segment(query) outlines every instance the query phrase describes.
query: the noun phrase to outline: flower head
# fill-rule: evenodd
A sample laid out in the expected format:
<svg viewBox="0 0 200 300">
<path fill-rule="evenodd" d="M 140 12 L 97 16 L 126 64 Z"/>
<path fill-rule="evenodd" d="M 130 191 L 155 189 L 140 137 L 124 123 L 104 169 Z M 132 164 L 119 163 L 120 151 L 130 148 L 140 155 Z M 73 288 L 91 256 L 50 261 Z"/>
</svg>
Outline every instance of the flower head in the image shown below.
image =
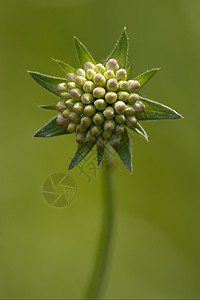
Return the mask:
<svg viewBox="0 0 200 300">
<path fill-rule="evenodd" d="M 75 36 L 74 41 L 81 67 L 76 70 L 68 65 L 60 61 L 56 61 L 65 73 L 65 78 L 60 78 L 49 76 L 34 72 L 30 72 L 31 76 L 40 84 L 45 88 L 59 97 L 58 103 L 54 105 L 44 105 L 39 107 L 47 109 L 54 109 L 59 113 L 53 119 L 35 133 L 34 137 L 47 137 L 72 133 L 76 134 L 76 141 L 79 145 L 76 153 L 69 166 L 69 170 L 76 165 L 88 154 L 96 143 L 97 149 L 97 161 L 99 166 L 103 157 L 104 149 L 108 143 L 114 148 L 129 171 L 132 171 L 130 143 L 127 129 L 133 130 L 148 140 L 147 134 L 138 121 L 168 118 L 177 118 L 182 117 L 177 112 L 164 105 L 142 97 L 140 90 L 147 82 L 159 69 L 157 68 L 148 71 L 134 78 L 129 79 L 132 64 L 127 70 L 128 41 L 125 27 L 114 49 L 103 64 L 96 62 L 82 43 Z"/>
</svg>

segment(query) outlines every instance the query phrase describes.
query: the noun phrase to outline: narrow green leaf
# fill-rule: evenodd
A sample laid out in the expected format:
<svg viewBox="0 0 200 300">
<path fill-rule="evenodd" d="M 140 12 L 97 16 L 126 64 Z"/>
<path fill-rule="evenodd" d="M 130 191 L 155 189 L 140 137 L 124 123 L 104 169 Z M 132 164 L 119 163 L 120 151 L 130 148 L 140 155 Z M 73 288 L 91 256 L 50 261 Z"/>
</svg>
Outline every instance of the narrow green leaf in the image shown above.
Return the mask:
<svg viewBox="0 0 200 300">
<path fill-rule="evenodd" d="M 127 76 L 129 76 L 132 70 L 134 64 L 133 63 L 128 67 L 127 72 Z"/>
<path fill-rule="evenodd" d="M 53 62 L 54 60 L 66 74 L 69 73 L 71 73 L 76 74 L 76 70 L 72 67 L 64 62 L 63 62 L 59 60 L 53 59 L 52 57 Z"/>
<path fill-rule="evenodd" d="M 43 74 L 37 72 L 27 71 L 37 83 L 38 83 L 43 87 L 52 93 L 56 95 L 60 95 L 59 94 L 56 89 L 56 85 L 60 83 L 66 82 L 67 84 L 67 79 L 63 78 L 56 77 Z"/>
<path fill-rule="evenodd" d="M 155 68 L 150 70 L 149 70 L 145 72 L 134 78 L 134 80 L 137 80 L 140 84 L 140 89 L 156 74 L 159 69 L 160 68 Z"/>
<path fill-rule="evenodd" d="M 141 100 L 144 104 L 146 108 L 144 112 L 142 113 L 135 113 L 137 119 L 140 120 L 151 120 L 164 119 L 168 119 L 183 118 L 181 115 L 174 110 L 162 104 L 142 97 L 140 97 Z"/>
<path fill-rule="evenodd" d="M 110 54 L 105 61 L 105 64 L 109 59 L 114 58 L 117 60 L 120 67 L 121 68 L 125 68 L 127 67 L 128 53 L 128 47 L 129 41 L 128 43 L 128 38 L 126 30 L 126 27 L 124 27 L 124 28 L 121 35 L 114 48 Z"/>
<path fill-rule="evenodd" d="M 118 154 L 124 164 L 129 171 L 130 172 L 132 172 L 132 156 L 130 142 L 128 134 L 126 130 L 125 130 L 122 136 L 120 143 L 117 147 L 114 148 L 115 150 Z"/>
<path fill-rule="evenodd" d="M 101 163 L 103 158 L 105 147 L 102 148 L 98 147 L 97 148 L 97 166 L 100 166 Z"/>
<path fill-rule="evenodd" d="M 41 128 L 34 134 L 34 137 L 42 137 L 46 138 L 47 137 L 51 137 L 65 134 L 69 134 L 69 132 L 67 132 L 67 127 L 65 126 L 61 126 L 57 125 L 56 120 L 57 116 L 56 116 L 53 118 Z"/>
<path fill-rule="evenodd" d="M 82 68 L 84 68 L 85 63 L 88 62 L 93 62 L 91 63 L 96 64 L 95 60 L 93 58 L 85 46 L 81 43 L 77 37 L 74 37 L 74 44 L 77 52 L 78 58 L 79 61 Z"/>
<path fill-rule="evenodd" d="M 136 127 L 130 128 L 137 133 L 144 138 L 145 138 L 145 140 L 149 142 L 147 133 L 146 132 L 142 126 L 138 123 L 134 126 Z"/>
<path fill-rule="evenodd" d="M 76 152 L 71 161 L 69 165 L 68 170 L 69 170 L 75 167 L 78 163 L 84 159 L 87 154 L 91 151 L 95 144 L 95 142 L 88 142 L 84 144 L 79 144 L 79 145 Z"/>
<path fill-rule="evenodd" d="M 38 105 L 38 107 L 43 109 L 50 110 L 56 110 L 56 104 L 50 104 L 48 105 Z"/>
</svg>

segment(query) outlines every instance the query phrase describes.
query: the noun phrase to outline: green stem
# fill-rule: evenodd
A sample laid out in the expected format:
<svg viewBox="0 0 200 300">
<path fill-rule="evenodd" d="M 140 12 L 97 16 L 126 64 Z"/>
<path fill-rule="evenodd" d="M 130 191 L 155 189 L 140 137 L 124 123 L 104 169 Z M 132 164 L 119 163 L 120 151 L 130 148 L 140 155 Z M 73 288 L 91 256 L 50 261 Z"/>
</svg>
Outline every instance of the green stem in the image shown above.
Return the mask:
<svg viewBox="0 0 200 300">
<path fill-rule="evenodd" d="M 110 259 L 112 242 L 114 214 L 113 207 L 113 200 L 112 177 L 112 166 L 105 152 L 105 164 L 102 176 L 103 200 L 103 208 L 102 225 L 96 259 L 93 270 L 91 280 L 85 299 L 99 299 L 101 296 L 106 282 Z"/>
</svg>

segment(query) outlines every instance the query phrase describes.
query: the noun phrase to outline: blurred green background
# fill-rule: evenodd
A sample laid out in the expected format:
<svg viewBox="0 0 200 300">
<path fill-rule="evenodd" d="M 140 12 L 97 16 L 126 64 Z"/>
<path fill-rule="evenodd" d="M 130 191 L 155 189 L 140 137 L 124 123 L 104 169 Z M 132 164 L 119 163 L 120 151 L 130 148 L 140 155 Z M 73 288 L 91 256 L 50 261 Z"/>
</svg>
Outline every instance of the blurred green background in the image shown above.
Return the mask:
<svg viewBox="0 0 200 300">
<path fill-rule="evenodd" d="M 51 118 L 55 113 L 38 109 L 35 104 L 47 104 L 56 102 L 56 98 L 36 84 L 25 71 L 27 69 L 57 76 L 63 75 L 51 57 L 65 61 L 73 66 L 78 67 L 72 40 L 74 35 L 78 36 L 98 61 L 107 56 L 121 33 L 123 27 L 127 26 L 130 43 L 129 62 L 135 61 L 134 74 L 139 74 L 153 67 L 161 67 L 161 70 L 143 90 L 143 95 L 172 107 L 184 115 L 185 119 L 142 123 L 149 134 L 150 144 L 136 135 L 133 142 L 133 157 L 134 171 L 131 176 L 117 157 L 116 161 L 115 178 L 116 211 L 117 222 L 110 277 L 105 297 L 114 299 L 167 298 L 200 298 L 200 232 L 199 161 L 200 145 L 199 134 L 200 122 L 199 113 L 200 103 L 199 99 L 200 1 L 174 0 L 145 0 L 141 1 L 129 0 L 120 1 L 108 0 L 94 1 L 90 0 L 20 0 L 0 1 L 0 54 L 1 136 L 0 243 L 0 299 L 16 298 L 79 299 L 84 293 L 93 266 L 100 229 L 102 209 L 100 171 L 94 176 L 90 170 L 91 182 L 76 168 L 67 173 L 77 182 L 77 195 L 75 200 L 69 207 L 57 209 L 50 206 L 42 199 L 41 190 L 45 178 L 55 172 L 67 172 L 67 166 L 76 148 L 74 136 L 64 136 L 47 139 L 32 139 L 33 133 Z"/>
</svg>

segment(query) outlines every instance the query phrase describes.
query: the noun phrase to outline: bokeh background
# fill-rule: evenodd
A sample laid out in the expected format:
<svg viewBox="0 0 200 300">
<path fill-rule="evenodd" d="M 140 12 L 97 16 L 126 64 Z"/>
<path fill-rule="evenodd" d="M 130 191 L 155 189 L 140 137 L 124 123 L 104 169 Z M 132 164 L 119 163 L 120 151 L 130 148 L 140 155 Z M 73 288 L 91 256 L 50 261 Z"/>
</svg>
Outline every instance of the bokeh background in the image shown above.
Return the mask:
<svg viewBox="0 0 200 300">
<path fill-rule="evenodd" d="M 102 209 L 101 178 L 99 170 L 96 174 L 91 170 L 87 170 L 90 180 L 76 168 L 69 172 L 67 166 L 76 148 L 74 136 L 64 136 L 47 139 L 33 139 L 32 134 L 53 116 L 54 112 L 41 110 L 34 104 L 44 104 L 55 103 L 56 98 L 36 84 L 26 72 L 27 69 L 57 76 L 63 75 L 51 57 L 65 61 L 73 66 L 78 67 L 72 40 L 75 34 L 86 45 L 96 59 L 100 60 L 108 55 L 119 36 L 123 27 L 127 26 L 130 43 L 129 62 L 135 61 L 134 76 L 154 67 L 161 67 L 161 71 L 143 89 L 144 95 L 174 108 L 186 119 L 142 123 L 149 134 L 150 144 L 136 135 L 132 142 L 134 171 L 131 176 L 118 158 L 116 159 L 115 180 L 116 232 L 109 280 L 105 298 L 117 299 L 164 298 L 200 299 L 200 221 L 199 164 L 200 142 L 199 138 L 200 120 L 199 82 L 200 22 L 199 16 L 200 1 L 174 0 L 145 0 L 141 1 L 129 0 L 118 1 L 110 0 L 93 1 L 69 0 L 0 0 L 0 54 L 1 150 L 0 227 L 0 299 L 58 298 L 69 299 L 81 299 L 87 285 L 94 261 L 100 228 Z M 77 193 L 75 201 L 68 207 L 59 209 L 50 206 L 42 199 L 41 190 L 45 178 L 55 172 L 67 172 L 77 183 Z"/>
</svg>

